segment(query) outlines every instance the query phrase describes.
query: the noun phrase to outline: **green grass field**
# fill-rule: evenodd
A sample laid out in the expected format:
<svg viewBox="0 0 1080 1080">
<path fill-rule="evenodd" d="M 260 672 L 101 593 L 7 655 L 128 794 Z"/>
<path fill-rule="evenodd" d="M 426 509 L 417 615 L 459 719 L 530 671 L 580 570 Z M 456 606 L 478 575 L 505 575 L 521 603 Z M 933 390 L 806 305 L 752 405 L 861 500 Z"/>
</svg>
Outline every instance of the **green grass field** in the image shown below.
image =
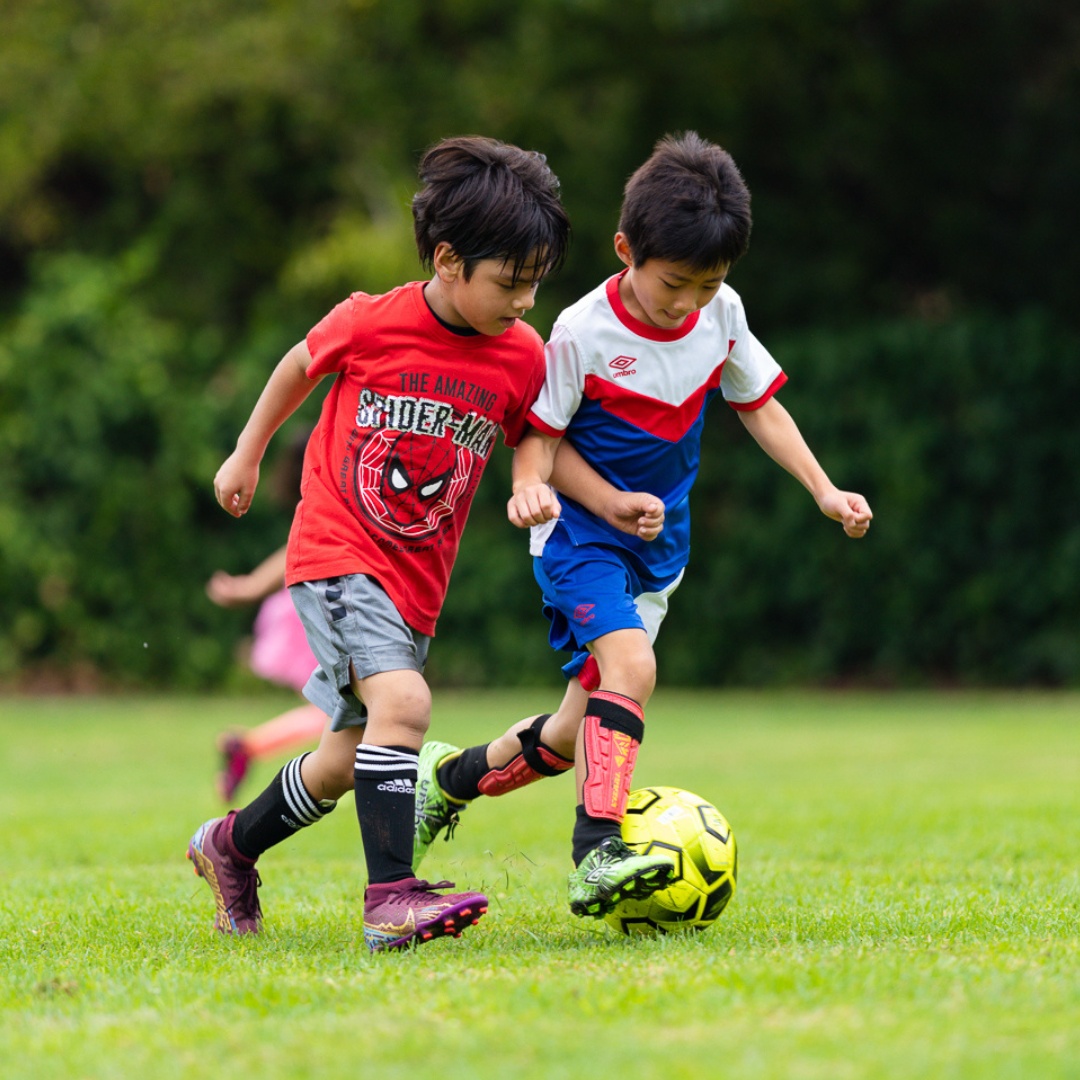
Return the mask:
<svg viewBox="0 0 1080 1080">
<path fill-rule="evenodd" d="M 653 702 L 634 783 L 684 786 L 715 801 L 737 832 L 740 855 L 739 891 L 718 923 L 701 935 L 632 941 L 570 916 L 564 904 L 574 795 L 567 777 L 471 807 L 452 843 L 437 843 L 422 871 L 489 892 L 492 910 L 477 928 L 405 954 L 369 956 L 361 938 L 363 868 L 351 799 L 323 823 L 267 854 L 261 862 L 266 930 L 259 938 L 223 939 L 212 933 L 212 897 L 182 856 L 194 827 L 220 810 L 212 788 L 214 735 L 225 726 L 254 724 L 292 703 L 292 698 L 0 698 L 2 854 L 0 869 L 0 1076 L 15 1078 L 361 1077 L 396 1078 L 643 1077 L 674 1078 L 1077 1078 L 1080 1073 L 1080 699 L 1072 695 L 685 694 L 660 690 Z M 511 694 L 437 694 L 432 736 L 467 743 L 490 737 L 512 719 L 550 707 L 548 694 L 524 691 Z M 253 797 L 275 769 L 259 769 L 243 794 Z"/>
</svg>

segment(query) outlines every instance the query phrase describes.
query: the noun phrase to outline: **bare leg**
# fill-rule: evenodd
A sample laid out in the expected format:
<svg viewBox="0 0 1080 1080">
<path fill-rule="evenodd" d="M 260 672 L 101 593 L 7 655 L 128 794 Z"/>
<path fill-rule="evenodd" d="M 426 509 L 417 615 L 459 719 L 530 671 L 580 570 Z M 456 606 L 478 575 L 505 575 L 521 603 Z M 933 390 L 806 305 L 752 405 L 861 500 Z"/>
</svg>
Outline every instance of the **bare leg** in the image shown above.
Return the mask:
<svg viewBox="0 0 1080 1080">
<path fill-rule="evenodd" d="M 327 721 L 326 715 L 314 705 L 306 704 L 292 709 L 243 733 L 242 738 L 246 750 L 251 758 L 263 758 L 298 745 L 304 745 L 318 740 Z"/>
<path fill-rule="evenodd" d="M 224 801 L 230 802 L 247 774 L 252 761 L 269 757 L 296 746 L 304 746 L 318 741 L 326 719 L 322 711 L 309 703 L 290 710 L 249 730 L 228 732 L 219 737 L 217 745 L 222 757 L 222 764 L 217 780 L 218 791 Z"/>
<path fill-rule="evenodd" d="M 563 757 L 573 759 L 578 730 L 584 715 L 588 694 L 576 679 L 572 679 L 568 684 L 563 700 L 557 712 L 550 715 L 541 729 L 540 736 L 543 742 Z M 515 723 L 502 735 L 487 745 L 487 762 L 494 769 L 505 765 L 521 752 L 520 732 L 532 724 L 537 717 L 530 716 Z"/>
<path fill-rule="evenodd" d="M 411 669 L 381 673 L 362 680 L 354 679 L 353 689 L 368 711 L 368 722 L 365 728 L 353 727 L 336 733 L 326 725 L 318 748 L 304 759 L 302 771 L 303 783 L 315 798 L 336 799 L 353 788 L 356 748 L 362 742 L 379 746 L 400 746 L 418 749 L 430 722 L 431 695 L 423 676 Z"/>
</svg>

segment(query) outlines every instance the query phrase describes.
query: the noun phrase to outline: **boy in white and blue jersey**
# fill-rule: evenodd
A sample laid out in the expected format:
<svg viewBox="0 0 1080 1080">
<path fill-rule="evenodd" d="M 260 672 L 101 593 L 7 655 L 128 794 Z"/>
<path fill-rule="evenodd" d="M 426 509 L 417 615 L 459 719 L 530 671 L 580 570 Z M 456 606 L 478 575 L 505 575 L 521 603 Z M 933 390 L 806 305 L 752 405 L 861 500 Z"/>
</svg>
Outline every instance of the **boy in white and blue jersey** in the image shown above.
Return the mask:
<svg viewBox="0 0 1080 1080">
<path fill-rule="evenodd" d="M 734 410 L 760 446 L 809 490 L 821 510 L 855 539 L 866 534 L 872 515 L 864 497 L 834 487 L 775 394 L 787 380 L 779 365 L 749 330 L 741 299 L 724 279 L 748 246 L 751 223 L 749 192 L 729 154 L 693 133 L 664 138 L 627 184 L 614 251 L 626 267 L 560 314 L 546 349 L 546 379 L 528 417 L 531 429 L 515 451 L 510 521 L 532 529 L 531 548 L 554 648 L 574 653 L 564 670 L 571 681 L 557 713 L 521 721 L 493 743 L 459 752 L 443 743 L 422 750 L 417 805 L 417 855 L 478 794 L 499 794 L 560 770 L 574 757 L 579 784 L 569 903 L 574 914 L 600 917 L 625 898 L 641 898 L 668 883 L 673 867 L 660 856 L 636 856 L 622 843 L 620 829 L 656 672 L 653 644 L 690 554 L 689 494 L 697 475 L 706 406 L 718 395 Z M 563 439 L 576 449 L 583 465 L 562 454 L 557 475 L 560 498 L 550 488 L 556 451 Z"/>
<path fill-rule="evenodd" d="M 634 593 L 661 594 L 677 583 L 688 560 L 690 535 L 689 494 L 697 475 L 706 407 L 718 393 L 737 411 L 760 409 L 787 380 L 780 367 L 748 329 L 740 298 L 710 270 L 700 291 L 711 298 L 703 308 L 692 307 L 700 298 L 690 293 L 670 304 L 682 317 L 646 316 L 631 286 L 630 267 L 599 286 L 560 315 L 547 348 L 547 379 L 529 415 L 543 454 L 545 440 L 566 438 L 603 478 L 620 489 L 648 492 L 662 501 L 667 510 L 662 532 L 653 540 L 627 535 L 564 495 L 560 515 L 532 529 L 531 546 L 545 595 L 556 595 L 549 574 L 568 572 L 561 560 L 568 560 L 580 570 L 585 546 L 601 545 L 618 549 L 618 558 L 643 587 Z M 621 628 L 624 621 L 619 611 L 600 604 L 576 613 L 576 608 L 552 611 L 559 649 L 583 635 L 563 625 L 563 617 L 593 638 L 598 627 Z M 520 507 L 522 524 L 544 517 L 548 506 L 529 503 L 527 494 Z M 616 239 L 616 252 L 632 265 L 629 245 L 622 231 Z M 569 667 L 574 675 L 588 657 L 583 647 Z M 643 274 L 652 275 L 656 260 Z"/>
</svg>

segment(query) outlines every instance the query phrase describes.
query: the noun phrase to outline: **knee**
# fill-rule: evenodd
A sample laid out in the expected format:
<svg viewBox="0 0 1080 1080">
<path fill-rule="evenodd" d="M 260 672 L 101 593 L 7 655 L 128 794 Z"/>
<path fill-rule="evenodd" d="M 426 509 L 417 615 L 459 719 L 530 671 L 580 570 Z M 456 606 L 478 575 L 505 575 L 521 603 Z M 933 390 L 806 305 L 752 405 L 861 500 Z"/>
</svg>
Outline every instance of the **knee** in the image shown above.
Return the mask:
<svg viewBox="0 0 1080 1080">
<path fill-rule="evenodd" d="M 355 747 L 346 745 L 327 745 L 323 743 L 318 749 L 305 757 L 301 769 L 302 782 L 309 793 L 316 800 L 337 800 L 354 788 L 353 774 Z"/>
<path fill-rule="evenodd" d="M 324 791 L 321 797 L 326 798 L 339 799 L 347 792 L 354 789 L 354 771 L 355 753 L 353 758 L 345 762 L 336 763 L 335 767 L 323 783 Z"/>
<path fill-rule="evenodd" d="M 424 682 L 412 684 L 407 690 L 395 696 L 387 711 L 388 715 L 399 729 L 410 733 L 415 736 L 417 742 L 422 741 L 430 725 L 432 702 L 430 691 Z"/>
<path fill-rule="evenodd" d="M 652 695 L 656 682 L 656 664 L 655 655 L 651 647 L 647 645 L 645 647 L 628 651 L 613 658 L 609 657 L 601 669 L 601 688 L 623 694 L 644 706 Z"/>
<path fill-rule="evenodd" d="M 373 695 L 368 704 L 368 735 L 387 745 L 409 745 L 419 747 L 430 725 L 431 695 L 426 683 L 422 679 L 398 680 L 394 686 L 384 686 L 378 695 Z"/>
<path fill-rule="evenodd" d="M 545 744 L 565 758 L 574 759 L 577 733 L 584 715 L 584 709 L 572 711 L 564 708 L 548 717 L 541 730 L 541 737 Z M 522 723 L 527 726 L 533 718 Z"/>
</svg>

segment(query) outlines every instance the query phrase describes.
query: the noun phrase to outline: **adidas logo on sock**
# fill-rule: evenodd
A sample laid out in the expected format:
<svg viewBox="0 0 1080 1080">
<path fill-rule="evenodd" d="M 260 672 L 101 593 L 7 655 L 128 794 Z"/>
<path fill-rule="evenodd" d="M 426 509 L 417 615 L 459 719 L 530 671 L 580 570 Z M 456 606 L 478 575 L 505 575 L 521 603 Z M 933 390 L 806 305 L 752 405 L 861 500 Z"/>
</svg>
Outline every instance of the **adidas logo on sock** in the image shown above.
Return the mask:
<svg viewBox="0 0 1080 1080">
<path fill-rule="evenodd" d="M 405 779 L 395 778 L 377 785 L 377 790 L 401 794 L 415 795 L 414 787 L 412 781 Z"/>
</svg>

